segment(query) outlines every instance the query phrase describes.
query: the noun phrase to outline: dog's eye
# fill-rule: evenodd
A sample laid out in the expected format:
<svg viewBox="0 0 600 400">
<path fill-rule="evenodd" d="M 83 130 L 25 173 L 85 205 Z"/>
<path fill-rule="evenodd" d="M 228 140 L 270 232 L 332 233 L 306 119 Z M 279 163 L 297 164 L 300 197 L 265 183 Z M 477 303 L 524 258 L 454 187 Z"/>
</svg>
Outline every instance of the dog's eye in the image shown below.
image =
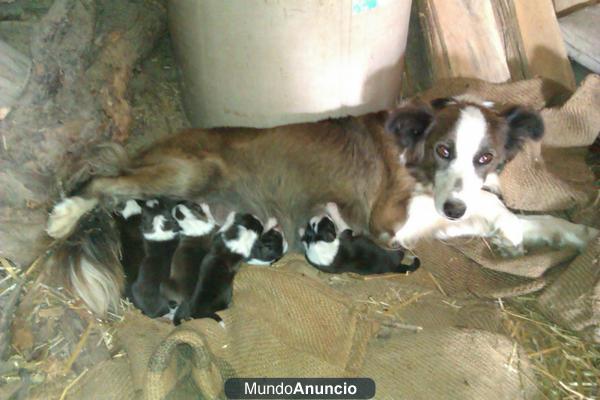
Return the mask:
<svg viewBox="0 0 600 400">
<path fill-rule="evenodd" d="M 435 150 L 439 157 L 443 159 L 448 159 L 450 156 L 450 149 L 445 145 L 441 144 L 437 146 Z"/>
<path fill-rule="evenodd" d="M 480 165 L 486 165 L 490 163 L 493 159 L 493 155 L 490 153 L 484 153 L 477 159 L 477 163 Z"/>
</svg>

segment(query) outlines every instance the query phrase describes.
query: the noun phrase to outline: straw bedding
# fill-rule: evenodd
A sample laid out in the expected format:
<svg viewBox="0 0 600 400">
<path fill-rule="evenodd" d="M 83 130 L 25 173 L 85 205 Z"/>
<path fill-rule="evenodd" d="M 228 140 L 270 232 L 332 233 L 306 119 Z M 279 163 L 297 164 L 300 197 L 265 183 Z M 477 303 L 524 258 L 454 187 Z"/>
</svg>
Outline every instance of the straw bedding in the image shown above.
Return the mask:
<svg viewBox="0 0 600 400">
<path fill-rule="evenodd" d="M 598 347 L 591 343 L 600 340 L 600 239 L 593 241 L 582 255 L 570 250 L 539 249 L 517 259 L 500 259 L 482 239 L 421 242 L 414 251 L 422 260 L 422 268 L 411 275 L 360 276 L 324 274 L 307 265 L 302 256 L 291 253 L 271 268 L 243 266 L 235 281 L 233 307 L 221 313 L 226 329 L 207 319 L 190 321 L 176 328 L 163 321 L 148 319 L 129 306 L 124 306 L 124 315 L 99 323 L 74 301 L 52 299 L 69 293 L 48 294 L 50 289 L 31 286 L 21 305 L 15 328 L 23 332 L 37 326 L 29 343 L 17 343 L 15 347 L 31 354 L 35 343 L 41 341 L 40 327 L 57 324 L 66 312 L 76 314 L 83 325 L 62 353 L 50 351 L 41 359 L 61 366 L 45 370 L 45 383 L 28 391 L 31 398 L 79 398 L 91 396 L 110 399 L 222 398 L 223 382 L 230 377 L 279 377 L 284 376 L 371 377 L 377 382 L 377 399 L 487 399 L 576 398 L 581 393 L 591 398 L 598 393 Z M 565 103 L 552 108 L 543 107 L 561 91 L 539 79 L 506 84 L 490 84 L 473 80 L 443 81 L 421 96 L 428 98 L 466 93 L 495 101 L 530 104 L 541 111 L 549 132 L 541 146 L 531 145 L 502 173 L 503 198 L 513 209 L 578 216 L 579 222 L 598 224 L 597 188 L 581 152 L 575 148 L 593 144 L 600 130 L 600 76 L 589 76 Z M 105 348 L 101 356 L 90 356 Z"/>
</svg>

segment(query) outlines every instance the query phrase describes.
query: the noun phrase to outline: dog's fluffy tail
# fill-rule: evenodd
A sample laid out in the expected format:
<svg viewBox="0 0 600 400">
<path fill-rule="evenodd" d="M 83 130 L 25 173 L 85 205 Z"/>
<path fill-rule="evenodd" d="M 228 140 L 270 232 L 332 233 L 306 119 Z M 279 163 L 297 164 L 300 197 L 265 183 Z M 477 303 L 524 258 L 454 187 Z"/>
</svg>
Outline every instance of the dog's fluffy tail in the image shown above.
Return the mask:
<svg viewBox="0 0 600 400">
<path fill-rule="evenodd" d="M 100 316 L 104 316 L 110 310 L 117 309 L 124 284 L 123 269 L 120 260 L 120 238 L 118 229 L 110 211 L 105 208 L 97 198 L 87 198 L 75 196 L 67 198 L 56 204 L 49 216 L 46 230 L 49 236 L 58 240 L 52 249 L 50 255 L 46 260 L 46 266 L 52 275 L 59 278 L 62 285 L 71 289 L 73 293 L 80 297 L 91 310 Z M 80 187 L 91 175 L 100 176 L 114 176 L 122 172 L 128 163 L 126 153 L 121 146 L 114 144 L 105 144 L 95 148 L 68 178 L 64 185 L 70 191 Z"/>
<path fill-rule="evenodd" d="M 59 277 L 60 283 L 82 299 L 92 312 L 100 316 L 105 316 L 108 311 L 117 310 L 124 285 L 124 274 L 120 259 L 120 240 L 119 231 L 110 212 L 99 207 L 90 211 L 83 216 L 70 236 L 56 244 L 46 262 L 46 266 L 52 275 Z"/>
</svg>

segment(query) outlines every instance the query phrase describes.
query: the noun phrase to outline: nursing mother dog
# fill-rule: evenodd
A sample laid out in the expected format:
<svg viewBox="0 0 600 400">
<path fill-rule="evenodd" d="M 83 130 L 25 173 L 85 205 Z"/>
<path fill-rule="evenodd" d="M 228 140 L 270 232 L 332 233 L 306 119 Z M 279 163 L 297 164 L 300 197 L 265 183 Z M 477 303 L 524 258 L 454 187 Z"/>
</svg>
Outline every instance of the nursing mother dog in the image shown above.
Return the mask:
<svg viewBox="0 0 600 400">
<path fill-rule="evenodd" d="M 213 210 L 244 210 L 264 219 L 273 215 L 280 222 L 294 249 L 301 248 L 297 232 L 314 214 L 314 209 L 329 202 L 335 203 L 354 231 L 367 232 L 394 247 L 409 247 L 423 237 L 487 236 L 506 255 L 515 256 L 523 253 L 528 245 L 548 244 L 581 248 L 596 234 L 596 230 L 547 215 L 526 216 L 513 214 L 485 185 L 501 166 L 511 161 L 527 141 L 542 139 L 544 128 L 540 115 L 526 107 L 514 106 L 497 109 L 448 97 L 428 103 L 414 100 L 392 111 L 264 129 L 230 128 L 205 130 L 191 129 L 163 139 L 135 158 L 119 176 L 92 178 L 81 190 L 56 204 L 49 217 L 47 232 L 51 237 L 81 242 L 78 256 L 58 258 L 69 261 L 65 280 L 93 311 L 101 315 L 117 303 L 123 289 L 123 271 L 118 259 L 99 261 L 93 254 L 104 254 L 98 246 L 118 239 L 118 235 L 89 243 L 77 227 L 93 214 L 92 210 L 132 198 L 174 197 L 208 203 Z M 57 248 L 57 256 L 67 249 Z"/>
</svg>

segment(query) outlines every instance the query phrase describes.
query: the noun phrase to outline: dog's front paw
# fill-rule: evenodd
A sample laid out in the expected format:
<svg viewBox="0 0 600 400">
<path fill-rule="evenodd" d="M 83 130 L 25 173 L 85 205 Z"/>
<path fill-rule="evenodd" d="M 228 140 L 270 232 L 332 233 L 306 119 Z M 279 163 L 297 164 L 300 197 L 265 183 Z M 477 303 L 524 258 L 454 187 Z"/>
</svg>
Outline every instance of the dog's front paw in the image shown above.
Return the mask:
<svg viewBox="0 0 600 400">
<path fill-rule="evenodd" d="M 592 239 L 598 236 L 599 230 L 588 226 L 575 224 L 570 224 L 572 225 L 571 229 L 566 229 L 562 231 L 557 243 L 553 243 L 558 247 L 564 247 L 570 245 L 576 247 L 580 252 L 584 249 Z"/>
<path fill-rule="evenodd" d="M 85 199 L 81 197 L 70 197 L 63 200 L 54 207 L 49 216 L 46 231 L 49 236 L 53 238 L 58 239 L 68 236 L 75 227 L 81 216 L 83 215 L 95 207 L 97 203 L 97 199 Z"/>
<path fill-rule="evenodd" d="M 493 236 L 490 240 L 496 254 L 498 254 L 502 257 L 506 258 L 510 258 L 519 257 L 525 255 L 526 253 L 523 243 L 516 244 L 512 241 L 502 236 Z"/>
</svg>

